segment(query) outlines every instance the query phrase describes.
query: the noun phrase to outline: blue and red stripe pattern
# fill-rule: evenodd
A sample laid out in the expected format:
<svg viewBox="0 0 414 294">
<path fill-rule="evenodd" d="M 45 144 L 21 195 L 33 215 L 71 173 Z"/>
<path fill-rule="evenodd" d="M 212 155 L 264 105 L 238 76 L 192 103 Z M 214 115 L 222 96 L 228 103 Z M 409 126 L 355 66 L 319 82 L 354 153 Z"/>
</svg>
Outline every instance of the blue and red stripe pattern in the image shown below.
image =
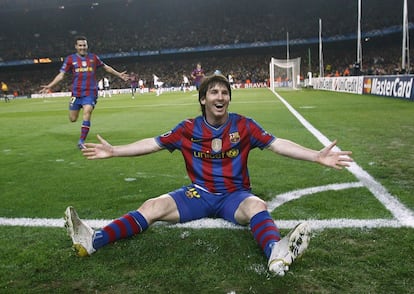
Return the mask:
<svg viewBox="0 0 414 294">
<path fill-rule="evenodd" d="M 253 216 L 250 222 L 250 228 L 252 232 L 255 239 L 262 249 L 267 257 L 268 259 L 271 254 L 272 245 L 279 241 L 280 241 L 281 237 L 280 233 L 278 229 L 270 215 L 268 211 L 263 211 Z"/>
<path fill-rule="evenodd" d="M 127 214 L 115 220 L 100 230 L 96 231 L 93 242 L 93 246 L 96 250 L 108 244 L 124 238 L 130 237 L 139 233 L 140 233 L 148 228 L 148 224 L 146 220 L 139 211 L 132 211 Z"/>
<path fill-rule="evenodd" d="M 96 54 L 90 53 L 84 56 L 81 56 L 75 53 L 66 57 L 59 72 L 67 73 L 71 72 L 73 76 L 72 85 L 72 96 L 79 98 L 90 96 L 97 97 L 98 93 L 96 77 L 96 72 L 98 68 L 99 68 L 105 65 L 100 58 Z"/>
<path fill-rule="evenodd" d="M 240 190 L 251 190 L 250 179 L 247 164 L 249 151 L 257 147 L 261 149 L 265 148 L 275 140 L 275 136 L 264 131 L 262 127 L 252 119 L 235 113 L 229 113 L 229 117 L 226 123 L 217 128 L 212 126 L 207 123 L 203 116 L 185 120 L 178 124 L 174 129 L 167 133 L 156 137 L 157 144 L 171 151 L 180 150 L 183 155 L 188 175 L 193 183 L 203 187 L 211 193 L 228 193 Z"/>
</svg>

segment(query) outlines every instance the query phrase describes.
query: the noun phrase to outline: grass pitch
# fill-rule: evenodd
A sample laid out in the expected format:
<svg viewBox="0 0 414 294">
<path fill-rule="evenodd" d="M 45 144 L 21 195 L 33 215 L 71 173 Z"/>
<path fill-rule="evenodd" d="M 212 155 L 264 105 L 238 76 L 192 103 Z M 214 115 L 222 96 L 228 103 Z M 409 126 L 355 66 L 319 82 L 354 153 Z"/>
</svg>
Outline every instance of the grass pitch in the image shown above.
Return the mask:
<svg viewBox="0 0 414 294">
<path fill-rule="evenodd" d="M 12 226 L 0 226 L 0 292 L 5 293 L 336 293 L 414 293 L 414 229 L 409 227 L 390 227 L 317 229 L 313 234 L 309 249 L 283 278 L 272 277 L 267 271 L 265 258 L 248 229 L 194 229 L 161 225 L 152 227 L 143 234 L 105 247 L 89 258 L 76 258 L 70 248 L 71 243 L 63 228 Z M 69 123 L 67 117 L 67 98 L 16 100 L 0 105 L 0 218 L 61 218 L 67 205 L 74 205 L 83 219 L 112 219 L 138 207 L 146 199 L 169 191 L 188 183 L 181 154 L 164 151 L 143 157 L 87 161 L 76 148 L 81 123 Z M 414 208 L 414 175 L 412 147 L 414 143 L 413 103 L 401 100 L 308 90 L 280 92 L 291 105 L 328 138 L 339 140 L 338 145 L 342 150 L 352 150 L 354 160 L 412 212 Z M 196 93 L 146 94 L 131 100 L 130 95 L 117 95 L 110 98 L 101 98 L 94 113 L 88 141 L 95 141 L 98 133 L 114 144 L 122 144 L 165 133 L 183 119 L 200 114 Z M 268 151 L 253 150 L 249 160 L 253 192 L 269 202 L 278 195 L 298 189 L 355 181 L 355 177 L 346 170 L 336 171 L 313 164 L 280 157 Z M 325 191 L 289 202 L 275 209 L 272 214 L 277 221 L 348 219 L 393 220 L 393 214 L 364 187 L 334 191 Z M 289 139 L 318 150 L 323 146 L 299 123 L 279 100 L 267 89 L 234 90 L 230 110 L 255 118 L 264 128 L 277 136 Z M 281 228 L 284 235 L 289 230 Z"/>
</svg>

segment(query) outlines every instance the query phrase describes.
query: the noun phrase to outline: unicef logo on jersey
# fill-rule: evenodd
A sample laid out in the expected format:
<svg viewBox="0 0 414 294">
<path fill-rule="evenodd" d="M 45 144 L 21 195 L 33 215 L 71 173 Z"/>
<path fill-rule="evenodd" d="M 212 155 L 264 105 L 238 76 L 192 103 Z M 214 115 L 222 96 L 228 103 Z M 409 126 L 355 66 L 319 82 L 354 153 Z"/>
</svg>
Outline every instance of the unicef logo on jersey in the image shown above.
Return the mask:
<svg viewBox="0 0 414 294">
<path fill-rule="evenodd" d="M 193 151 L 193 155 L 195 158 L 206 159 L 224 159 L 229 158 L 231 159 L 237 157 L 239 154 L 240 153 L 238 149 L 231 149 L 225 152 L 215 153 L 197 151 Z"/>
<path fill-rule="evenodd" d="M 227 157 L 231 158 L 235 158 L 236 157 L 239 155 L 239 150 L 237 149 L 232 149 L 226 152 Z"/>
</svg>

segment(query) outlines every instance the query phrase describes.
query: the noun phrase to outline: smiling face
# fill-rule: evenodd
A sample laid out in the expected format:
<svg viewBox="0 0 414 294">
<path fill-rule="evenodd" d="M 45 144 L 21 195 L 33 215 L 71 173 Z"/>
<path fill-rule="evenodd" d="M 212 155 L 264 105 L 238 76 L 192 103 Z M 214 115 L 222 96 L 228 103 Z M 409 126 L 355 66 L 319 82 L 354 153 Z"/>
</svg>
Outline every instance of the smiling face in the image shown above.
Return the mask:
<svg viewBox="0 0 414 294">
<path fill-rule="evenodd" d="M 87 40 L 78 39 L 77 41 L 76 39 L 75 47 L 77 54 L 81 56 L 85 56 L 87 54 L 88 48 Z"/>
<path fill-rule="evenodd" d="M 207 91 L 205 96 L 201 97 L 200 102 L 201 106 L 204 107 L 204 114 L 206 119 L 208 123 L 214 126 L 219 126 L 225 123 L 228 117 L 228 107 L 230 103 L 231 97 L 231 93 L 228 88 L 226 83 L 219 81 L 213 82 L 208 86 Z"/>
</svg>

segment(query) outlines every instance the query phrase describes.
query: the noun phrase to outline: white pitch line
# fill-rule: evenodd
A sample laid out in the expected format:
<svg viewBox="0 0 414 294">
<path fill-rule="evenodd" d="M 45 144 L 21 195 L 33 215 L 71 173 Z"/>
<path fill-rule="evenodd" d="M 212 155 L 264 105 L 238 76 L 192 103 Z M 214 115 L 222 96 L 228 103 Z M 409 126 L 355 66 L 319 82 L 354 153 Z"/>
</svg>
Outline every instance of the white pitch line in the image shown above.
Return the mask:
<svg viewBox="0 0 414 294">
<path fill-rule="evenodd" d="M 331 190 L 337 190 L 335 191 L 351 188 L 364 187 L 363 183 L 359 182 L 355 182 L 351 183 L 344 183 L 332 184 L 323 186 L 313 187 L 297 190 L 292 191 L 275 196 L 274 199 L 268 202 L 268 210 L 271 212 L 278 207 L 288 202 L 293 200 L 298 199 L 303 196 Z"/>
<path fill-rule="evenodd" d="M 300 222 L 307 221 L 314 230 L 328 228 L 367 228 L 390 227 L 402 227 L 401 221 L 390 219 L 337 219 L 317 220 L 313 219 L 311 220 L 276 220 L 275 222 L 280 229 L 292 229 Z M 293 191 L 277 195 L 268 204 L 269 211 L 272 211 L 285 203 L 299 198 L 303 196 L 325 191 L 334 190 L 339 190 L 351 188 L 364 187 L 361 182 L 354 182 L 352 183 L 340 183 L 295 190 Z M 239 229 L 246 229 L 246 227 L 236 225 L 222 219 L 216 219 L 204 218 L 206 219 L 197 220 L 181 224 L 168 224 L 163 222 L 159 222 L 155 224 L 173 228 L 189 228 L 193 229 L 214 228 Z M 0 217 L 0 226 L 50 227 L 64 227 L 64 222 L 63 218 L 59 219 L 37 218 L 8 218 Z M 102 219 L 98 220 L 94 219 L 84 219 L 85 222 L 94 228 L 101 228 L 114 220 L 111 219 Z"/>
<path fill-rule="evenodd" d="M 401 227 L 401 223 L 397 220 L 387 219 L 329 219 L 325 220 L 276 220 L 275 222 L 280 229 L 293 229 L 299 222 L 307 221 L 313 229 L 336 228 L 364 228 L 387 227 Z M 365 187 L 361 182 L 355 182 L 351 183 L 340 183 L 295 190 L 290 192 L 277 195 L 268 204 L 269 212 L 286 203 L 304 196 L 324 191 L 348 189 L 350 188 Z M 207 218 L 180 224 L 168 224 L 164 222 L 158 222 L 154 225 L 162 225 L 173 228 L 189 228 L 193 229 L 214 228 L 239 229 L 246 229 L 246 227 L 236 225 L 222 219 L 214 219 Z M 37 218 L 8 218 L 0 217 L 0 225 L 7 226 L 42 227 L 64 227 L 64 222 L 63 218 L 59 219 Z M 102 219 L 98 220 L 94 219 L 83 219 L 87 224 L 94 228 L 101 228 L 113 221 L 110 219 L 106 220 Z"/>
<path fill-rule="evenodd" d="M 374 195 L 393 215 L 402 225 L 410 227 L 414 227 L 414 212 L 398 201 L 398 199 L 389 193 L 386 188 L 379 183 L 369 174 L 359 166 L 355 162 L 347 169 L 352 172 L 370 191 Z"/>
<path fill-rule="evenodd" d="M 367 187 L 371 192 L 392 214 L 401 224 L 405 226 L 414 227 L 414 212 L 398 201 L 398 199 L 389 193 L 386 188 L 385 188 L 355 162 L 353 162 L 347 170 L 349 171 Z M 329 145 L 332 142 L 312 125 L 300 114 L 281 96 L 273 90 L 271 90 L 277 97 L 288 109 L 301 123 L 307 130 L 311 133 L 325 146 Z M 336 150 L 340 150 L 338 146 Z"/>
<path fill-rule="evenodd" d="M 368 228 L 391 227 L 397 228 L 402 226 L 399 221 L 391 219 L 329 219 L 323 220 L 308 219 L 304 220 L 274 220 L 279 229 L 292 229 L 299 223 L 306 222 L 315 230 L 321 230 L 327 228 Z M 203 219 L 199 220 L 193 221 L 187 223 L 171 225 L 167 225 L 170 227 L 187 228 L 195 229 L 212 228 L 242 229 L 248 229 L 244 226 L 239 226 L 221 219 Z"/>
<path fill-rule="evenodd" d="M 269 210 L 272 211 L 276 208 L 285 203 L 303 196 L 323 191 L 362 187 L 368 188 L 371 192 L 393 215 L 396 219 L 338 219 L 316 220 L 276 220 L 278 227 L 282 229 L 292 229 L 298 222 L 307 221 L 313 229 L 336 228 L 366 228 L 389 227 L 399 227 L 403 226 L 414 227 L 414 213 L 402 204 L 371 176 L 354 162 L 348 170 L 361 182 L 332 184 L 323 186 L 307 188 L 277 195 L 268 204 Z M 64 222 L 63 218 L 59 219 L 37 218 L 8 218 L 0 217 L 0 226 L 16 226 L 39 227 L 64 227 Z M 242 229 L 247 227 L 238 226 L 221 219 L 201 219 L 182 224 L 168 225 L 166 227 L 193 228 L 197 229 L 206 228 L 219 228 Z M 308 122 L 289 104 L 280 95 L 273 91 L 273 92 L 280 100 L 311 133 L 325 146 L 330 144 L 330 140 Z M 91 226 L 95 228 L 101 228 L 113 220 L 104 220 L 84 220 Z M 164 224 L 160 222 L 156 225 Z"/>
<path fill-rule="evenodd" d="M 275 221 L 279 228 L 286 229 L 290 229 L 296 226 L 298 223 L 305 222 L 309 223 L 309 224 L 313 230 L 322 230 L 328 228 L 358 228 L 362 229 L 367 228 L 373 228 L 390 227 L 397 228 L 401 227 L 401 223 L 399 221 L 390 219 L 337 219 L 315 220 L 310 220 L 296 220 L 295 221 L 289 220 L 281 220 Z"/>
<path fill-rule="evenodd" d="M 327 228 L 360 228 L 401 227 L 401 223 L 399 221 L 390 219 L 330 219 L 322 220 L 309 219 L 305 220 L 276 220 L 275 222 L 280 229 L 291 229 L 301 222 L 308 222 L 312 229 L 317 230 L 321 230 Z M 201 229 L 209 228 L 222 229 L 248 229 L 244 226 L 239 226 L 222 219 L 215 219 L 205 218 L 207 219 L 196 220 L 181 224 L 169 224 L 162 222 L 155 223 L 155 226 L 164 226 L 170 228 L 178 228 Z M 0 218 L 0 226 L 12 226 L 35 227 L 45 227 L 64 228 L 64 219 L 30 218 Z M 83 219 L 87 224 L 94 228 L 101 228 L 110 223 L 113 220 L 107 219 L 109 220 Z"/>
</svg>

